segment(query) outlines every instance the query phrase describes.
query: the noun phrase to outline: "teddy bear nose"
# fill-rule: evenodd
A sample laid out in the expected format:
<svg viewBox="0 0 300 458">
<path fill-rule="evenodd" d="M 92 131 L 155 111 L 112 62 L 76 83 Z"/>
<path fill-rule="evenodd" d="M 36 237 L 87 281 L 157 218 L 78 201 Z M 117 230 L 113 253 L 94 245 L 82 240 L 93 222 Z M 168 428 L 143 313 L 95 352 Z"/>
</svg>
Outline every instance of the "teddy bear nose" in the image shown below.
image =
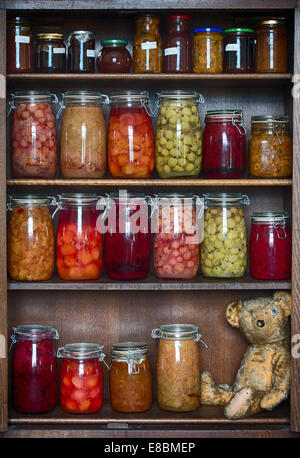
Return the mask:
<svg viewBox="0 0 300 458">
<path fill-rule="evenodd" d="M 264 320 L 258 320 L 257 322 L 257 326 L 260 327 L 264 327 L 265 323 Z"/>
</svg>

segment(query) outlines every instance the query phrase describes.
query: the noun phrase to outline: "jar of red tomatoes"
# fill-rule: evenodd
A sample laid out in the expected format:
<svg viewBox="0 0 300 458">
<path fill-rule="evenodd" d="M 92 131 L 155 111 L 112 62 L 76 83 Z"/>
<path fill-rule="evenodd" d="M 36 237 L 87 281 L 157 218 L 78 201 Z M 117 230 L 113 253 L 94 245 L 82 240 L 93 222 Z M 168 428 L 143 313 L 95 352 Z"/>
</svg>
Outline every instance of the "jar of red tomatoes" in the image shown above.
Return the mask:
<svg viewBox="0 0 300 458">
<path fill-rule="evenodd" d="M 218 110 L 214 111 L 208 111 L 205 118 L 205 127 L 203 135 L 203 173 L 206 178 L 241 178 L 244 176 L 246 167 L 246 131 L 244 125 L 244 119 L 242 110 Z"/>
<path fill-rule="evenodd" d="M 250 237 L 250 271 L 252 276 L 257 279 L 272 280 L 278 280 L 289 279 L 291 276 L 291 230 L 288 213 L 284 212 L 255 212 L 252 216 L 252 225 Z"/>
<path fill-rule="evenodd" d="M 58 161 L 57 154 L 57 137 L 55 121 L 52 109 L 52 102 L 57 103 L 57 96 L 47 91 L 33 90 L 31 91 L 21 91 L 11 94 L 10 109 L 9 113 L 13 110 L 11 130 L 11 150 L 12 172 L 15 177 L 27 177 L 52 178 L 56 175 Z"/>
<path fill-rule="evenodd" d="M 147 92 L 131 91 L 113 93 L 110 98 L 110 102 L 111 108 L 108 127 L 108 163 L 110 172 L 112 177 L 125 178 L 143 178 L 150 177 L 154 168 L 154 143 L 152 122 L 149 110 L 149 96 Z"/>
<path fill-rule="evenodd" d="M 118 280 L 135 280 L 144 278 L 148 275 L 150 266 L 150 246 L 151 240 L 148 213 L 148 202 L 144 195 L 130 194 L 123 195 L 121 194 L 111 194 L 109 198 L 106 213 L 107 219 L 104 243 L 104 262 L 106 273 L 110 278 Z"/>
<path fill-rule="evenodd" d="M 153 202 L 153 209 L 152 214 L 154 222 L 154 267 L 155 273 L 159 278 L 190 279 L 196 276 L 199 268 L 199 254 L 200 230 L 198 226 L 198 220 L 199 212 L 195 204 L 199 202 L 197 196 L 174 194 L 165 194 L 157 197 Z"/>
<path fill-rule="evenodd" d="M 57 402 L 57 368 L 54 341 L 60 338 L 57 330 L 51 327 L 42 325 L 21 325 L 13 328 L 12 345 L 15 343 L 12 367 L 12 399 L 14 408 L 19 412 L 31 414 L 47 412 L 53 410 Z"/>
<path fill-rule="evenodd" d="M 85 414 L 96 412 L 101 408 L 103 401 L 103 373 L 101 365 L 101 361 L 103 361 L 105 356 L 102 352 L 103 346 L 93 343 L 72 343 L 58 349 L 57 354 L 57 358 L 63 358 L 60 373 L 60 401 L 62 409 L 68 412 L 73 413 Z"/>
<path fill-rule="evenodd" d="M 56 248 L 57 264 L 57 271 L 60 277 L 64 280 L 95 280 L 101 275 L 102 269 L 102 233 L 97 230 L 101 227 L 96 223 L 101 211 L 97 207 L 98 196 L 94 194 L 78 194 L 63 194 L 58 196 L 58 206 L 60 213 L 58 222 Z"/>
</svg>

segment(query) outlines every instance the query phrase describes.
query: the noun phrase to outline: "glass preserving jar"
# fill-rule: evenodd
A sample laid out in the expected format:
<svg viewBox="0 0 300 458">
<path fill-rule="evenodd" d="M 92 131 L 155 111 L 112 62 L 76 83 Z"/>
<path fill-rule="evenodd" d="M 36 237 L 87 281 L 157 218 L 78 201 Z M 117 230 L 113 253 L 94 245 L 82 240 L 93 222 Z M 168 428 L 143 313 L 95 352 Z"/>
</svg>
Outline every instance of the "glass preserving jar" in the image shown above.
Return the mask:
<svg viewBox="0 0 300 458">
<path fill-rule="evenodd" d="M 66 72 L 66 46 L 64 42 L 64 35 L 57 33 L 42 33 L 37 35 L 37 41 L 35 47 L 35 69 L 37 72 L 48 73 L 62 73 Z"/>
<path fill-rule="evenodd" d="M 7 33 L 7 73 L 33 73 L 33 37 L 30 24 L 26 18 L 16 17 L 8 22 Z"/>
<path fill-rule="evenodd" d="M 218 110 L 216 111 L 208 111 L 205 118 L 205 126 L 203 134 L 203 173 L 206 178 L 243 178 L 246 168 L 246 133 L 244 125 L 244 118 L 242 110 Z"/>
<path fill-rule="evenodd" d="M 58 159 L 57 156 L 57 135 L 55 121 L 52 109 L 52 102 L 57 103 L 57 96 L 47 91 L 33 91 L 22 91 L 11 94 L 10 111 L 13 110 L 11 129 L 11 150 L 12 172 L 15 178 L 23 177 L 30 178 L 52 178 L 56 175 Z"/>
<path fill-rule="evenodd" d="M 52 204 L 51 199 L 44 195 L 14 195 L 10 197 L 8 208 L 11 212 L 8 224 L 8 272 L 10 277 L 15 280 L 24 281 L 40 281 L 47 280 L 53 275 L 55 250 L 54 232 L 52 220 L 49 209 L 49 205 Z"/>
<path fill-rule="evenodd" d="M 159 92 L 160 111 L 157 119 L 156 130 L 156 168 L 160 178 L 185 177 L 191 177 L 198 176 L 201 170 L 202 158 L 202 130 L 198 107 L 199 102 L 204 102 L 203 97 L 196 92 L 190 91 L 184 91 L 174 90 Z"/>
<path fill-rule="evenodd" d="M 151 15 L 142 15 L 136 21 L 136 32 L 133 44 L 133 73 L 162 73 L 162 42 L 159 30 L 159 18 Z"/>
<path fill-rule="evenodd" d="M 68 36 L 68 68 L 69 72 L 76 73 L 95 73 L 95 60 L 96 56 L 95 49 L 95 34 L 90 31 L 80 31 L 72 31 Z"/>
<path fill-rule="evenodd" d="M 201 399 L 201 375 L 200 356 L 197 342 L 201 340 L 201 336 L 198 332 L 198 326 L 190 324 L 170 324 L 160 326 L 160 328 L 153 329 L 151 334 L 152 338 L 159 338 L 159 342 L 156 366 L 157 392 L 157 400 L 160 408 L 164 410 L 180 412 L 184 412 L 196 410 L 200 407 Z"/>
<path fill-rule="evenodd" d="M 108 277 L 117 280 L 135 280 L 144 278 L 148 275 L 150 266 L 150 249 L 151 239 L 148 215 L 148 204 L 144 195 L 130 194 L 123 197 L 118 194 L 110 194 L 106 211 L 107 219 L 107 223 L 104 241 L 104 260 L 105 270 Z"/>
<path fill-rule="evenodd" d="M 59 335 L 56 329 L 48 326 L 35 325 L 21 325 L 13 328 L 12 345 L 15 344 L 12 366 L 12 400 L 14 409 L 20 412 L 28 414 L 34 414 L 52 411 L 55 407 L 57 402 L 57 368 L 55 351 L 54 346 L 54 340 L 59 339 Z"/>
<path fill-rule="evenodd" d="M 250 203 L 247 196 L 237 193 L 211 193 L 205 195 L 204 238 L 201 247 L 201 269 L 204 277 L 235 278 L 241 277 L 245 274 L 247 263 L 247 237 L 243 206 Z"/>
<path fill-rule="evenodd" d="M 106 131 L 105 120 L 102 107 L 102 104 L 107 103 L 107 97 L 95 91 L 81 91 L 72 91 L 64 93 L 61 104 L 61 110 L 64 109 L 61 128 L 60 139 L 60 165 L 62 175 L 66 178 L 102 178 L 106 169 Z"/>
<path fill-rule="evenodd" d="M 95 280 L 101 275 L 102 269 L 102 233 L 98 231 L 97 220 L 100 215 L 100 211 L 96 207 L 98 196 L 94 194 L 63 194 L 58 196 L 58 206 L 60 213 L 58 222 L 56 246 L 56 255 L 57 271 L 62 280 Z"/>
<path fill-rule="evenodd" d="M 254 46 L 255 48 L 254 30 L 249 28 L 232 28 L 224 30 L 224 73 L 250 73 L 254 72 Z"/>
<path fill-rule="evenodd" d="M 130 73 L 132 65 L 132 59 L 130 53 L 125 46 L 129 43 L 126 40 L 114 39 L 112 40 L 105 40 L 101 41 L 102 46 L 103 46 L 99 53 L 96 63 L 100 73 Z"/>
<path fill-rule="evenodd" d="M 193 30 L 194 35 L 193 44 L 193 71 L 196 73 L 223 73 L 223 40 L 222 29 L 213 27 L 206 27 L 204 28 L 197 28 Z"/>
<path fill-rule="evenodd" d="M 112 176 L 118 178 L 143 178 L 150 177 L 154 168 L 154 142 L 152 122 L 149 110 L 149 96 L 147 92 L 133 91 L 120 91 L 112 94 L 110 98 L 111 109 L 109 118 L 108 129 L 108 160 L 109 170 Z"/>
<path fill-rule="evenodd" d="M 199 267 L 199 235 L 197 223 L 196 205 L 196 197 L 191 195 L 169 194 L 159 195 L 156 203 L 155 227 L 153 238 L 154 271 L 158 278 L 190 279 L 196 277 Z"/>
<path fill-rule="evenodd" d="M 287 30 L 285 22 L 282 20 L 276 20 L 273 19 L 267 20 L 261 22 L 256 30 L 255 66 L 255 71 L 259 73 L 266 73 L 270 72 L 279 73 L 283 73 L 287 72 L 288 45 L 287 40 Z"/>
<path fill-rule="evenodd" d="M 249 142 L 249 171 L 252 176 L 264 178 L 279 178 L 292 176 L 292 139 L 289 133 L 289 118 L 286 116 L 253 116 L 251 119 L 251 134 Z"/>
<path fill-rule="evenodd" d="M 190 35 L 190 17 L 183 14 L 179 15 L 175 14 L 167 16 L 167 33 L 164 44 L 164 52 L 163 65 L 165 73 L 190 73 L 192 70 L 192 41 Z"/>
<path fill-rule="evenodd" d="M 282 280 L 291 278 L 291 250 L 292 238 L 288 212 L 257 212 L 252 214 L 252 225 L 249 244 L 250 264 L 250 271 L 253 278 L 266 280 Z"/>
<path fill-rule="evenodd" d="M 146 343 L 140 342 L 122 342 L 113 344 L 111 354 L 112 361 L 109 374 L 110 402 L 112 407 L 115 411 L 131 413 L 143 412 L 150 409 L 152 404 L 152 380 L 148 347 Z"/>
<path fill-rule="evenodd" d="M 63 410 L 70 413 L 87 414 L 99 411 L 103 402 L 103 374 L 101 362 L 105 356 L 102 352 L 103 346 L 93 343 L 72 343 L 59 348 L 57 352 L 57 357 L 63 359 L 60 371 L 60 403 Z"/>
</svg>

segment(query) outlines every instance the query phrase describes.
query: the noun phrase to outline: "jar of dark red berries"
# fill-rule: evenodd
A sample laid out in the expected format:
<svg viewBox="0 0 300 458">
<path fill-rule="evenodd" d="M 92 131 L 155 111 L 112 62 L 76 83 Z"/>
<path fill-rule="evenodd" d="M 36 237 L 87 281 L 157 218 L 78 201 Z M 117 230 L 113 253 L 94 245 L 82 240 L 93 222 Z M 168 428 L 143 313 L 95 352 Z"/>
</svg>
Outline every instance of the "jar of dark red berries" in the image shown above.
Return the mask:
<svg viewBox="0 0 300 458">
<path fill-rule="evenodd" d="M 250 271 L 252 276 L 257 279 L 272 280 L 278 280 L 289 279 L 291 276 L 291 230 L 288 213 L 284 212 L 255 212 L 252 216 L 252 225 L 250 239 Z"/>
<path fill-rule="evenodd" d="M 243 112 L 240 110 L 219 110 L 215 111 L 208 111 L 205 120 L 205 127 L 203 135 L 203 173 L 206 178 L 241 178 L 245 175 L 246 161 L 246 132 L 244 126 Z"/>
<path fill-rule="evenodd" d="M 14 353 L 12 369 L 12 396 L 14 409 L 20 412 L 31 414 L 47 412 L 53 410 L 57 402 L 57 368 L 54 341 L 60 338 L 57 330 L 51 327 L 42 325 L 21 325 L 13 328 L 13 334 L 11 338 L 14 345 Z"/>
</svg>

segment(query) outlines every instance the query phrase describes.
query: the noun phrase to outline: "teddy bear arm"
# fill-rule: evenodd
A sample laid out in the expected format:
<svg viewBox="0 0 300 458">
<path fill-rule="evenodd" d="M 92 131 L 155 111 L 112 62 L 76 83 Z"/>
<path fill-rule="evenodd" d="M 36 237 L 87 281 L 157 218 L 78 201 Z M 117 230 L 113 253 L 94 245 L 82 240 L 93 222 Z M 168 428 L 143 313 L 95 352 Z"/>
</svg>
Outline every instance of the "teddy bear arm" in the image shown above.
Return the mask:
<svg viewBox="0 0 300 458">
<path fill-rule="evenodd" d="M 280 403 L 287 398 L 289 392 L 290 380 L 290 358 L 289 353 L 287 349 L 282 349 L 276 357 L 273 370 L 273 386 L 271 391 L 262 398 L 261 405 L 262 408 L 271 410 Z"/>
</svg>

